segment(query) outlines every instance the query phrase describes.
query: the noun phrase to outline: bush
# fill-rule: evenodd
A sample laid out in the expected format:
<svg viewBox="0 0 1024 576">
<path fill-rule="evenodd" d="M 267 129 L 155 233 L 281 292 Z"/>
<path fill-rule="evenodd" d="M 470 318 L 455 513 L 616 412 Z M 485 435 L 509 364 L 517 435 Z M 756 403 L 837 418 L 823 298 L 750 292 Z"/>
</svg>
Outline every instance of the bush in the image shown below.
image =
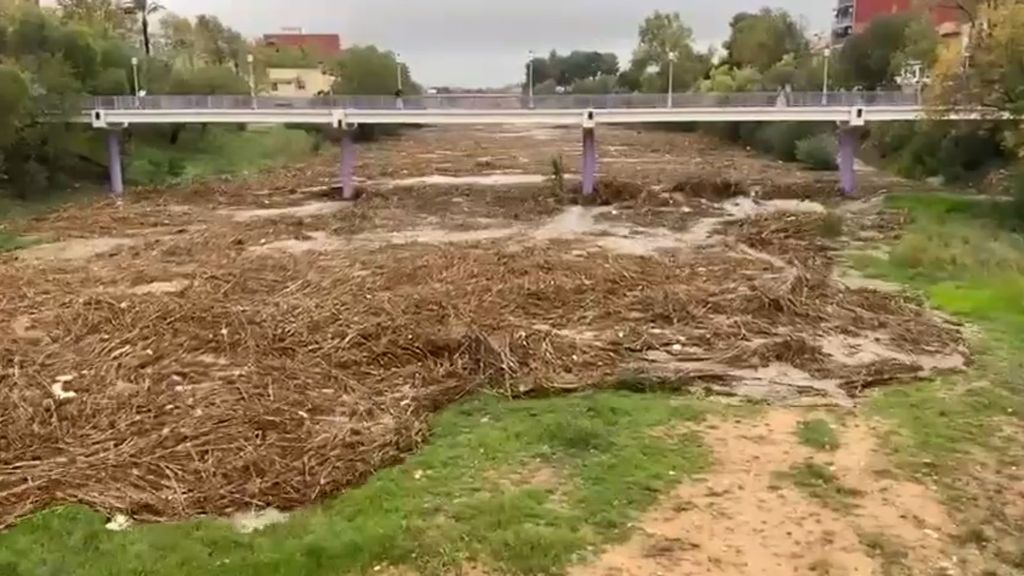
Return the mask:
<svg viewBox="0 0 1024 576">
<path fill-rule="evenodd" d="M 820 134 L 815 136 L 806 137 L 796 143 L 795 156 L 797 160 L 815 170 L 831 171 L 837 168 L 836 160 L 837 152 L 837 146 L 834 138 L 827 134 Z"/>
<path fill-rule="evenodd" d="M 1010 203 L 1010 208 L 1007 213 L 1013 227 L 1018 230 L 1024 229 L 1024 166 L 1020 166 L 1015 170 L 1011 184 L 1012 199 Z"/>
<path fill-rule="evenodd" d="M 938 156 L 938 170 L 946 182 L 955 182 L 967 179 L 973 173 L 975 173 L 1003 158 L 1003 150 L 997 136 L 988 130 L 971 129 L 959 132 L 955 131 L 949 133 L 942 142 Z"/>
<path fill-rule="evenodd" d="M 779 160 L 787 162 L 797 161 L 796 150 L 797 141 L 821 133 L 823 128 L 815 123 L 794 122 L 777 122 L 762 125 L 754 134 L 753 141 L 750 145 L 761 152 L 768 154 Z"/>
</svg>

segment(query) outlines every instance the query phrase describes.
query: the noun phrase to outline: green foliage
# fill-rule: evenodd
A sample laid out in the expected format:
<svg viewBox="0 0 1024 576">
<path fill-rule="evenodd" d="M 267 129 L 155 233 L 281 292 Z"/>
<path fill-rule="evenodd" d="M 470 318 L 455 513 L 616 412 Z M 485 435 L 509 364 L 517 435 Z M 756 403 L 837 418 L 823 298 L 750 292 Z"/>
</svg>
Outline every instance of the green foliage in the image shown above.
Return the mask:
<svg viewBox="0 0 1024 576">
<path fill-rule="evenodd" d="M 454 574 L 470 563 L 484 564 L 490 574 L 559 574 L 578 555 L 625 536 L 631 522 L 663 492 L 706 468 L 710 457 L 696 434 L 682 430 L 681 424 L 701 419 L 704 406 L 671 395 L 604 392 L 553 398 L 511 401 L 483 395 L 450 408 L 435 419 L 428 444 L 400 465 L 378 472 L 366 483 L 309 509 L 296 512 L 288 522 L 250 535 L 237 534 L 226 521 L 208 518 L 167 525 L 137 525 L 122 533 L 105 530 L 103 516 L 77 507 L 59 508 L 33 516 L 0 535 L 0 564 L 13 574 L 75 574 L 86 576 L 210 574 L 243 574 L 255 576 L 278 574 L 328 575 L 367 574 L 389 566 L 407 566 L 425 574 Z"/>
<path fill-rule="evenodd" d="M 608 94 L 616 92 L 617 77 L 614 75 L 601 75 L 591 79 L 578 80 L 571 85 L 571 92 L 575 94 Z"/>
<path fill-rule="evenodd" d="M 224 127 L 199 128 L 192 127 L 184 130 L 175 146 L 168 145 L 162 133 L 141 134 L 131 140 L 125 164 L 125 177 L 131 183 L 150 185 L 253 170 L 297 161 L 312 154 L 316 136 L 303 130 L 280 127 L 242 131 Z"/>
<path fill-rule="evenodd" d="M 104 71 L 97 76 L 93 83 L 93 87 L 91 93 L 97 95 L 120 95 L 127 94 L 131 92 L 128 75 L 124 69 L 111 68 Z"/>
<path fill-rule="evenodd" d="M 762 75 L 753 67 L 735 68 L 726 64 L 717 67 L 711 70 L 709 77 L 700 81 L 699 88 L 700 92 L 717 93 L 726 93 L 750 91 L 757 91 L 762 89 Z"/>
<path fill-rule="evenodd" d="M 1024 168 L 1019 166 L 1014 170 L 1011 191 L 1013 196 L 1008 213 L 1012 221 L 1019 224 L 1020 228 L 1024 229 Z"/>
<path fill-rule="evenodd" d="M 940 175 L 948 182 L 958 182 L 966 180 L 1009 157 L 1011 153 L 1005 149 L 1001 139 L 1006 130 L 999 124 L 988 125 L 973 123 L 960 125 L 949 122 L 920 122 L 916 123 L 894 123 L 872 127 L 868 143 L 898 174 L 907 178 L 920 179 Z"/>
<path fill-rule="evenodd" d="M 29 105 L 29 89 L 27 81 L 21 72 L 12 66 L 0 64 L 0 151 L 15 139 L 19 123 L 24 110 Z"/>
<path fill-rule="evenodd" d="M 839 511 L 847 511 L 855 505 L 854 499 L 862 494 L 858 490 L 844 486 L 830 468 L 820 463 L 808 460 L 798 465 L 794 465 L 791 470 L 776 474 L 777 478 L 790 481 L 797 487 L 813 498 L 817 499 L 827 506 Z"/>
<path fill-rule="evenodd" d="M 914 19 L 912 15 L 896 14 L 875 19 L 864 32 L 855 35 L 846 40 L 838 56 L 836 73 L 839 84 L 848 88 L 858 87 L 867 90 L 874 90 L 880 88 L 892 88 L 896 85 L 893 70 L 893 61 L 907 48 L 908 31 Z"/>
<path fill-rule="evenodd" d="M 806 53 L 810 48 L 802 27 L 787 11 L 779 9 L 764 8 L 756 14 L 739 13 L 732 19 L 730 38 L 722 45 L 727 53 L 727 61 L 736 68 L 750 67 L 762 73 L 766 72 L 775 66 L 786 57 L 792 58 Z"/>
<path fill-rule="evenodd" d="M 35 240 L 14 235 L 0 228 L 0 254 L 24 248 L 32 245 L 36 243 Z"/>
<path fill-rule="evenodd" d="M 553 49 L 547 58 L 536 57 L 532 62 L 533 66 L 533 80 L 535 86 L 552 80 L 556 86 L 568 87 L 588 81 L 608 77 L 616 77 L 619 73 L 619 65 L 618 56 L 613 53 L 604 53 L 596 51 L 587 51 L 575 50 L 566 55 L 561 55 Z M 525 74 L 529 77 L 529 63 Z"/>
<path fill-rule="evenodd" d="M 795 156 L 797 160 L 815 170 L 828 171 L 836 169 L 837 146 L 835 137 L 830 134 L 820 134 L 800 139 L 796 145 Z"/>
<path fill-rule="evenodd" d="M 387 95 L 395 93 L 398 87 L 397 78 L 399 67 L 395 54 L 389 51 L 382 51 L 374 45 L 348 47 L 337 60 L 329 65 L 329 69 L 336 80 L 333 86 L 333 91 L 338 94 L 359 95 Z M 420 88 L 412 80 L 408 66 L 402 64 L 401 69 L 404 93 L 413 94 L 420 92 Z"/>
<path fill-rule="evenodd" d="M 632 77 L 638 79 L 641 90 L 648 92 L 666 92 L 668 88 L 668 72 L 671 56 L 676 59 L 673 69 L 673 89 L 680 92 L 690 90 L 706 74 L 711 65 L 711 53 L 697 53 L 693 47 L 693 30 L 684 23 L 678 13 L 664 13 L 656 10 L 652 15 L 648 16 L 639 28 L 639 43 L 633 54 L 631 65 Z M 657 66 L 657 72 L 651 73 L 647 72 L 650 68 Z"/>
<path fill-rule="evenodd" d="M 752 141 L 748 144 L 760 151 L 770 155 L 779 160 L 787 162 L 797 161 L 797 143 L 806 138 L 816 135 L 828 129 L 815 123 L 799 122 L 774 122 L 764 124 L 756 132 Z"/>
<path fill-rule="evenodd" d="M 237 94 L 249 94 L 250 90 L 248 82 L 229 68 L 221 67 L 205 67 L 190 71 L 176 71 L 171 78 L 167 92 L 171 94 L 196 95 Z"/>
<path fill-rule="evenodd" d="M 822 451 L 836 451 L 839 447 L 839 440 L 838 435 L 829 422 L 823 418 L 816 418 L 808 420 L 804 420 L 799 423 L 796 434 L 801 444 Z"/>
</svg>

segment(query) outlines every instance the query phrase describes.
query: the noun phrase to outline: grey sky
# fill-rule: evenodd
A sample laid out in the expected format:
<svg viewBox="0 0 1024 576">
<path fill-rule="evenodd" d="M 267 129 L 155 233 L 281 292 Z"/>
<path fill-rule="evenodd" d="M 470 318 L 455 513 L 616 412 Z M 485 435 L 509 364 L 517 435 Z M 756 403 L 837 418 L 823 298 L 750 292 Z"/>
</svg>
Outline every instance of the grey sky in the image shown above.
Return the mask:
<svg viewBox="0 0 1024 576">
<path fill-rule="evenodd" d="M 727 36 L 729 20 L 736 11 L 753 11 L 768 3 L 764 0 L 554 0 L 248 0 L 160 0 L 170 10 L 185 15 L 208 13 L 219 16 L 224 22 L 249 36 L 276 31 L 285 26 L 302 27 L 308 32 L 338 32 L 344 45 L 371 43 L 400 52 L 418 81 L 428 85 L 497 86 L 519 81 L 528 51 L 591 49 L 616 52 L 625 59 L 635 46 L 638 24 L 654 9 L 678 11 L 694 30 L 700 47 L 719 42 Z M 835 0 L 776 0 L 771 5 L 787 9 L 804 21 L 810 31 L 825 30 Z"/>
</svg>

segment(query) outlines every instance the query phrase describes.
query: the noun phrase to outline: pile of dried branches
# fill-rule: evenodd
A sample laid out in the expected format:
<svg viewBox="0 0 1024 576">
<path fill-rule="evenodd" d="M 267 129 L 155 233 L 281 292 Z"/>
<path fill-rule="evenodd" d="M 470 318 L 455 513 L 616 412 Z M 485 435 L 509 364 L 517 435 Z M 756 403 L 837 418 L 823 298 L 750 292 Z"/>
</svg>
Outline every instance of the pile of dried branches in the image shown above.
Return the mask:
<svg viewBox="0 0 1024 576">
<path fill-rule="evenodd" d="M 36 267 L 12 262 L 0 268 L 0 442 L 0 526 L 55 502 L 78 502 L 152 521 L 263 506 L 297 507 L 356 483 L 414 449 L 426 434 L 429 415 L 471 391 L 486 388 L 513 396 L 550 388 L 578 388 L 609 380 L 644 351 L 680 344 L 741 366 L 773 361 L 828 363 L 811 341 L 813 336 L 866 330 L 885 335 L 906 352 L 956 347 L 959 337 L 900 296 L 843 289 L 812 269 L 780 269 L 763 259 L 727 252 L 665 258 L 587 254 L 564 242 L 505 249 L 496 243 L 464 246 L 389 246 L 361 253 L 294 256 L 250 252 L 231 235 L 207 231 L 120 253 L 94 266 Z M 184 280 L 185 288 L 173 293 L 128 292 L 143 282 Z M 780 341 L 754 355 L 729 356 L 743 344 Z M 856 371 L 836 364 L 832 375 Z"/>
</svg>

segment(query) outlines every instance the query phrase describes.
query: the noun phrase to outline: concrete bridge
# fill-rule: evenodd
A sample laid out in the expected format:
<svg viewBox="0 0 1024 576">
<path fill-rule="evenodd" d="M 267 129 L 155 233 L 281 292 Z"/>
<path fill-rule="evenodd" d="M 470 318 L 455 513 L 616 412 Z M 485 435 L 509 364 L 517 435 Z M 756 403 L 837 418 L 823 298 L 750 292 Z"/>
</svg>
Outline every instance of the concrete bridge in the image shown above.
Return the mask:
<svg viewBox="0 0 1024 576">
<path fill-rule="evenodd" d="M 95 97 L 84 102 L 81 114 L 71 120 L 107 130 L 111 189 L 116 196 L 123 194 L 119 130 L 134 124 L 228 123 L 233 124 L 305 124 L 330 126 L 342 130 L 340 174 L 344 199 L 354 199 L 355 146 L 351 129 L 362 124 L 434 125 L 455 124 L 514 124 L 580 126 L 582 131 L 583 160 L 581 174 L 584 194 L 592 194 L 597 175 L 596 127 L 600 124 L 634 124 L 700 122 L 827 122 L 837 124 L 840 180 L 843 193 L 852 194 L 855 189 L 854 157 L 858 140 L 854 130 L 870 122 L 907 121 L 933 117 L 955 120 L 972 120 L 992 118 L 993 112 L 976 109 L 939 110 L 926 107 L 917 93 L 893 92 L 745 92 L 729 93 L 562 95 L 476 94 L 406 96 L 328 96 L 308 98 L 282 98 L 235 96 L 127 96 Z"/>
</svg>

